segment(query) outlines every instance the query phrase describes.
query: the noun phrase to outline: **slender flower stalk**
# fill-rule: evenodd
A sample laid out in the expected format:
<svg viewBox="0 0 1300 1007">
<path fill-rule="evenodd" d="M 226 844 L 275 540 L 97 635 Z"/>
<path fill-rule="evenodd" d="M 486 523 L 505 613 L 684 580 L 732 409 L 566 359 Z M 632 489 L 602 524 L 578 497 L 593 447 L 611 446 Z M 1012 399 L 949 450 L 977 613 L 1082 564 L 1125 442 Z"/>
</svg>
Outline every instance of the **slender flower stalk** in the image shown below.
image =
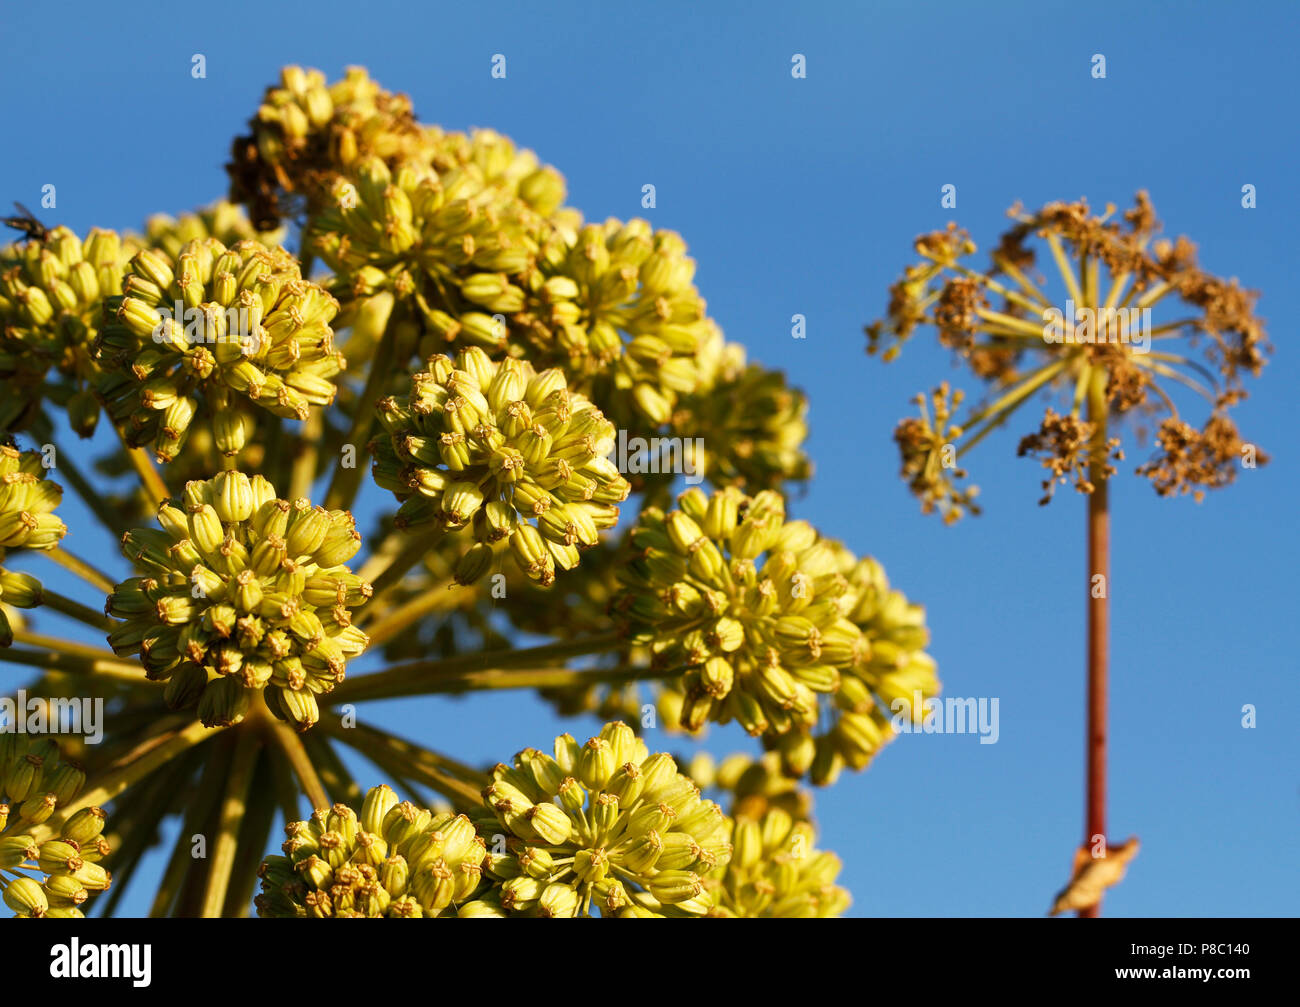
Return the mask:
<svg viewBox="0 0 1300 1007">
<path fill-rule="evenodd" d="M 1021 438 L 1017 454 L 1038 458 L 1046 472 L 1040 504 L 1049 504 L 1057 485 L 1069 482 L 1089 497 L 1087 512 L 1087 709 L 1085 835 L 1073 878 L 1088 895 L 1057 900 L 1087 916 L 1099 915 L 1101 891 L 1122 876 L 1122 867 L 1098 875 L 1088 860 L 1107 858 L 1106 769 L 1110 580 L 1109 482 L 1123 459 L 1122 432 L 1155 426 L 1157 452 L 1136 468 L 1161 496 L 1192 494 L 1199 503 L 1206 489 L 1222 487 L 1269 459 L 1255 445 L 1242 440 L 1227 411 L 1246 397 L 1244 377 L 1259 375 L 1270 349 L 1262 323 L 1253 311 L 1257 295 L 1199 268 L 1191 241 L 1158 237 L 1160 226 L 1146 193 L 1138 192 L 1134 207 L 1118 218 L 1114 206 L 1095 216 L 1086 203 L 1051 203 L 1035 213 L 1012 207 L 1013 227 L 1003 234 L 987 270 L 973 269 L 964 262 L 977 248 L 957 225 L 916 239 L 920 258 L 891 289 L 887 316 L 867 327 L 868 351 L 892 360 L 917 328 L 927 324 L 985 386 L 987 395 L 963 414 L 964 395 L 944 384 L 919 400 L 920 416 L 901 421 L 895 432 L 904 475 L 925 513 L 938 512 L 947 524 L 978 510 L 975 487 L 962 485 L 969 451 L 1042 392 L 1058 401 L 1062 412 L 1048 404 L 1038 429 Z M 1031 274 L 1038 254 L 1032 239 L 1040 239 L 1060 279 L 1063 301 Z M 1178 403 L 1189 393 L 1209 408 L 1200 431 L 1187 422 Z M 1137 851 L 1135 839 L 1125 846 L 1124 864 Z M 1155 322 L 1156 308 L 1175 316 Z"/>
</svg>

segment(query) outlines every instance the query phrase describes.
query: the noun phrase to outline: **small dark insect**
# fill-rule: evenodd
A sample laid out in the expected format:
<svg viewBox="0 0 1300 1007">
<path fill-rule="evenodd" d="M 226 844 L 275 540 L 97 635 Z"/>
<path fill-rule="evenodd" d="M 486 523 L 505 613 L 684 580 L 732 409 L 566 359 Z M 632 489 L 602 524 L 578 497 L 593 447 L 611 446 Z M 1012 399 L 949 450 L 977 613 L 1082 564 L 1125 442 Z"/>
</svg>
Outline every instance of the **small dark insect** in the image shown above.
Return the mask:
<svg viewBox="0 0 1300 1007">
<path fill-rule="evenodd" d="M 0 218 L 0 222 L 6 226 L 24 232 L 27 238 L 40 242 L 46 238 L 48 232 L 44 225 L 22 204 L 15 201 L 14 205 L 18 212 L 17 216 Z"/>
</svg>

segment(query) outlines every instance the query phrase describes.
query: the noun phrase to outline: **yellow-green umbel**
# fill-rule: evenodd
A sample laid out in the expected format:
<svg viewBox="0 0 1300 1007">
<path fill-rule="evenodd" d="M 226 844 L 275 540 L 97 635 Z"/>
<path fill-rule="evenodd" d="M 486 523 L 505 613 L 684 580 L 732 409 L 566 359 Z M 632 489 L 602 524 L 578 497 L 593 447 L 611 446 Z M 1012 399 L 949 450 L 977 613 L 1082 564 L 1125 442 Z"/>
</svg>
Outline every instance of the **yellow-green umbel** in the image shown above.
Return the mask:
<svg viewBox="0 0 1300 1007">
<path fill-rule="evenodd" d="M 473 345 L 488 348 L 498 355 L 514 342 L 512 354 L 520 355 L 519 336 L 507 322 L 526 302 L 526 276 L 533 275 L 543 242 L 555 233 L 556 223 L 537 210 L 563 199 L 563 183 L 551 169 L 534 168 L 531 176 L 508 182 L 509 174 L 494 181 L 487 173 L 507 171 L 489 155 L 482 162 L 465 151 L 466 163 L 452 162 L 442 171 L 427 162 L 405 162 L 391 169 L 381 158 L 365 159 L 334 183 L 329 204 L 314 218 L 307 238 L 312 249 L 337 275 L 332 288 L 353 311 L 382 293 L 399 300 L 398 314 L 418 322 L 424 354 Z"/>
<path fill-rule="evenodd" d="M 649 645 L 655 668 L 682 671 L 687 699 L 682 724 L 695 729 L 707 721 L 738 721 L 754 735 L 806 733 L 818 720 L 817 695 L 837 692 L 843 672 L 870 653 L 860 628 L 844 616 L 838 603 L 849 587 L 838 571 L 835 549 L 804 521 L 786 522 L 783 498 L 771 490 L 749 497 L 730 487 L 708 496 L 696 487 L 678 497 L 679 509 L 666 513 L 656 507 L 645 510 L 631 536 L 637 557 L 619 572 L 626 589 L 616 604 L 635 642 Z"/>
<path fill-rule="evenodd" d="M 843 669 L 840 686 L 832 700 L 829 725 L 813 746 L 783 745 L 781 752 L 787 771 L 809 772 L 817 785 L 831 784 L 844 764 L 857 771 L 865 767 L 884 744 L 894 737 L 896 722 L 921 722 L 924 701 L 941 691 L 934 659 L 924 650 L 929 642 L 924 606 L 910 602 L 903 593 L 891 588 L 882 565 L 872 557 L 858 558 L 838 543 L 832 543 L 838 571 L 849 587 L 837 602 L 846 619 L 860 628 L 868 645 L 860 660 Z"/>
<path fill-rule="evenodd" d="M 695 391 L 701 382 L 695 355 L 711 335 L 705 302 L 693 283 L 695 265 L 678 233 L 654 229 L 644 220 L 619 221 L 612 218 L 603 224 L 587 224 L 570 240 L 548 242 L 535 271 L 526 278 L 527 304 L 511 321 L 548 360 L 561 361 L 567 372 L 589 385 L 591 397 L 612 407 L 630 404 L 619 422 L 631 422 L 635 416 L 653 426 L 668 422 L 680 395 Z"/>
<path fill-rule="evenodd" d="M 584 225 L 576 213 L 558 208 L 564 194 L 563 180 L 550 168 L 536 168 L 512 181 L 508 169 L 495 166 L 503 155 L 471 158 L 444 171 L 417 162 L 392 166 L 377 158 L 361 162 L 334 184 L 329 205 L 312 223 L 311 246 L 336 273 L 340 297 L 366 297 L 385 289 L 408 301 L 432 341 L 532 356 L 540 366 L 561 366 L 574 387 L 607 408 L 624 410 L 618 420 L 656 426 L 668 421 L 679 396 L 702 387 L 695 355 L 712 335 L 704 302 L 693 282 L 694 265 L 679 234 L 655 229 L 643 219 Z M 505 171 L 505 181 L 493 182 L 492 173 Z"/>
<path fill-rule="evenodd" d="M 164 214 L 152 215 L 146 222 L 144 236 L 129 234 L 125 238 L 133 253 L 145 248 L 157 248 L 174 258 L 180 255 L 185 245 L 192 241 L 213 237 L 228 247 L 242 240 L 256 240 L 268 245 L 275 245 L 282 242 L 288 232 L 283 228 L 262 232 L 255 229 L 240 206 L 226 201 L 217 201 L 206 208 L 174 217 Z"/>
<path fill-rule="evenodd" d="M 321 199 L 337 176 L 360 158 L 373 156 L 391 164 L 408 159 L 426 163 L 434 157 L 439 131 L 416 122 L 409 97 L 384 90 L 362 67 L 348 67 L 345 77 L 329 85 L 321 71 L 289 65 L 282 70 L 280 85 L 268 88 L 246 136 L 237 137 L 232 146 L 232 162 L 226 166 L 231 179 L 231 200 L 248 204 L 253 222 L 259 227 L 274 228 L 285 211 L 284 196 L 298 196 L 313 204 Z"/>
<path fill-rule="evenodd" d="M 508 548 L 522 572 L 545 586 L 554 581 L 556 566 L 569 570 L 579 563 L 579 551 L 596 545 L 601 529 L 613 527 L 630 488 L 608 456 L 614 445 L 615 427 L 584 397 L 570 391 L 560 370 L 535 372 L 528 363 L 511 359 L 493 362 L 484 351 L 473 347 L 463 350 L 454 361 L 444 355 L 435 356 L 413 378 L 410 396 L 382 398 L 376 408 L 387 435 L 375 441 L 374 480 L 404 501 L 396 516 L 403 526 L 434 522 L 449 531 L 470 527 L 475 543 L 456 564 L 456 579 L 463 584 L 474 583 L 493 567 L 496 551 Z"/>
<path fill-rule="evenodd" d="M 245 239 L 228 248 L 214 237 L 188 242 L 174 260 L 161 250 L 143 249 L 132 258 L 120 294 L 105 301 L 106 321 L 98 341 L 99 360 L 106 371 L 97 388 L 109 412 L 131 446 L 151 445 L 161 461 L 176 457 L 193 423 L 202 418 L 211 424 L 217 448 L 226 456 L 236 455 L 251 436 L 254 406 L 285 418 L 306 420 L 311 406 L 327 406 L 337 393 L 332 379 L 346 364 L 334 347 L 331 323 L 339 303 L 322 287 L 303 278 L 297 261 L 282 249 Z"/>
<path fill-rule="evenodd" d="M 781 808 L 771 807 L 760 817 L 737 816 L 732 832 L 733 852 L 730 862 L 710 875 L 705 883 L 715 902 L 709 916 L 724 918 L 825 918 L 841 916 L 852 901 L 847 890 L 834 884 L 842 865 L 836 854 L 815 850 L 816 831 L 811 822 L 797 820 Z"/>
<path fill-rule="evenodd" d="M 583 746 L 566 734 L 556 739 L 553 757 L 533 748 L 518 753 L 511 766 L 497 765 L 482 796 L 504 833 L 504 851 L 498 852 L 491 841 L 488 873 L 501 880 L 500 887 L 462 910 L 462 915 L 601 916 L 652 917 L 705 915 L 712 905 L 700 875 L 726 863 L 731 853 L 725 816 L 714 802 L 701 799 L 698 787 L 680 772 L 669 754 L 652 754 L 626 724 L 610 724 Z"/>
<path fill-rule="evenodd" d="M 134 529 L 123 538 L 123 552 L 147 573 L 121 582 L 108 598 L 107 613 L 124 621 L 108 637 L 117 655 L 138 654 L 149 679 L 167 682 L 165 698 L 174 708 L 198 704 L 199 719 L 208 726 L 227 726 L 242 719 L 255 690 L 261 690 L 272 712 L 306 730 L 319 719 L 317 696 L 331 691 L 343 678 L 347 660 L 363 652 L 369 637 L 352 623 L 350 609 L 371 597 L 371 587 L 343 565 L 360 549 L 360 539 L 350 512 L 314 506 L 305 497 L 291 502 L 279 499 L 264 477 L 228 470 L 210 480 L 188 482 L 182 498 L 165 501 L 158 511 L 159 529 Z"/>
<path fill-rule="evenodd" d="M 34 738 L 7 731 L 0 734 L 0 890 L 5 905 L 19 918 L 83 917 L 81 907 L 92 894 L 109 888 L 111 877 L 100 862 L 112 851 L 103 834 L 107 815 L 99 807 L 86 806 L 63 818 L 52 837 L 48 825 L 58 809 L 75 800 L 85 786 L 86 774 L 77 764 L 60 759 L 58 744 L 50 738 Z"/>
<path fill-rule="evenodd" d="M 390 787 L 382 785 L 368 791 L 360 814 L 341 804 L 317 810 L 309 821 L 290 823 L 282 856 L 270 856 L 261 867 L 261 892 L 255 901 L 260 916 L 268 918 L 412 918 L 452 916 L 482 887 L 486 846 L 467 816 L 433 812 L 401 801 Z"/>
<path fill-rule="evenodd" d="M 11 444 L 0 445 L 0 602 L 19 608 L 33 608 L 41 603 L 43 590 L 39 581 L 31 575 L 5 569 L 3 562 L 8 551 L 25 549 L 46 550 L 56 547 L 67 531 L 66 525 L 53 512 L 61 500 L 62 487 L 47 478 L 43 455 L 35 451 L 21 452 Z M 5 610 L 0 607 L 0 647 L 9 646 L 14 638 Z"/>
<path fill-rule="evenodd" d="M 29 425 L 47 395 L 67 410 L 69 421 L 78 433 L 88 437 L 93 431 L 100 411 L 92 390 L 99 373 L 91 352 L 101 326 L 103 299 L 119 293 L 126 257 L 117 233 L 93 228 L 84 240 L 65 227 L 56 227 L 41 239 L 0 250 L 0 393 L 0 430 Z M 58 378 L 49 380 L 52 369 Z"/>
<path fill-rule="evenodd" d="M 703 357 L 717 356 L 716 369 L 701 361 L 701 385 L 694 393 L 680 397 L 671 417 L 671 432 L 683 438 L 693 474 L 706 477 L 713 486 L 733 485 L 751 493 L 766 489 L 782 489 L 785 483 L 810 479 L 813 467 L 802 447 L 808 432 L 805 419 L 809 402 L 803 392 L 787 385 L 784 374 L 747 361 L 741 345 L 722 341 L 720 333 L 716 336 L 717 347 L 704 350 Z"/>
</svg>

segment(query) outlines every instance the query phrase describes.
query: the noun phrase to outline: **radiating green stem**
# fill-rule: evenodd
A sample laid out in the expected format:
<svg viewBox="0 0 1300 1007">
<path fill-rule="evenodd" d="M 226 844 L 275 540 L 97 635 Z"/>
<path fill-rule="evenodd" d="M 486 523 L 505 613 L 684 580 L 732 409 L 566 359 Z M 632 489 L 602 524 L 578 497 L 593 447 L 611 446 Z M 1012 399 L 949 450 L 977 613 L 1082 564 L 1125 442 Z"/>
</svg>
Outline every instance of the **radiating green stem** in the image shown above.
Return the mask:
<svg viewBox="0 0 1300 1007">
<path fill-rule="evenodd" d="M 287 499 L 291 501 L 303 497 L 309 497 L 312 485 L 315 479 L 318 460 L 319 443 L 323 432 L 323 412 L 319 409 L 314 409 L 302 424 L 293 461 Z"/>
<path fill-rule="evenodd" d="M 396 666 L 386 671 L 345 680 L 329 697 L 332 705 L 363 700 L 423 694 L 432 691 L 459 691 L 460 687 L 451 689 L 441 688 L 466 673 L 489 674 L 485 681 L 510 669 L 520 669 L 577 656 L 601 653 L 615 649 L 625 643 L 623 635 L 616 631 L 580 639 L 515 650 L 487 651 L 430 661 L 417 661 Z M 573 674 L 567 668 L 533 669 L 541 673 Z"/>
<path fill-rule="evenodd" d="M 41 604 L 94 628 L 110 632 L 117 624 L 102 612 L 91 608 L 65 596 L 43 585 L 41 595 Z"/>
<path fill-rule="evenodd" d="M 360 726 L 339 732 L 333 735 L 383 768 L 390 764 L 402 774 L 417 780 L 435 791 L 467 808 L 477 807 L 481 804 L 480 787 L 445 773 L 433 766 L 419 761 L 407 761 L 412 751 L 419 747 L 381 732 Z"/>
<path fill-rule="evenodd" d="M 313 808 L 326 808 L 330 806 L 329 798 L 314 767 L 303 746 L 302 739 L 282 721 L 275 720 L 270 723 L 270 731 L 275 741 L 293 769 L 294 773 L 311 803 Z"/>
<path fill-rule="evenodd" d="M 205 727 L 196 720 L 185 727 L 165 731 L 138 746 L 109 771 L 100 776 L 74 800 L 59 807 L 57 816 L 38 830 L 43 834 L 53 835 L 65 821 L 82 808 L 103 805 L 128 788 L 151 774 L 177 756 L 221 730 Z"/>
<path fill-rule="evenodd" d="M 372 583 L 374 593 L 367 605 L 373 604 L 399 583 L 406 573 L 418 564 L 430 550 L 441 540 L 445 533 L 441 527 L 435 525 L 428 527 L 422 527 L 415 531 L 400 531 L 391 537 L 383 554 L 377 554 L 365 563 L 357 574 Z"/>
<path fill-rule="evenodd" d="M 210 849 L 210 864 L 201 913 L 203 918 L 219 918 L 225 905 L 238 845 L 240 826 L 248 806 L 249 793 L 263 740 L 257 731 L 246 730 L 239 732 L 235 751 L 223 798 L 218 830 Z"/>
<path fill-rule="evenodd" d="M 221 781 L 225 778 L 229 755 L 218 750 L 218 746 L 213 746 L 212 756 L 203 766 L 197 787 L 189 796 L 183 821 L 173 846 L 172 852 L 157 891 L 149 913 L 150 917 L 158 918 L 167 915 L 176 903 L 195 862 L 193 854 L 193 839 L 214 811 L 221 794 Z"/>
<path fill-rule="evenodd" d="M 91 657 L 76 650 L 84 645 L 73 645 L 68 649 L 63 648 L 63 641 L 56 641 L 60 646 L 37 651 L 30 651 L 12 647 L 0 649 L 0 663 L 7 663 L 79 674 L 94 674 L 133 683 L 141 681 L 144 673 L 139 665 L 110 656 L 102 657 Z M 15 639 L 19 639 L 20 631 L 15 631 Z M 54 638 L 43 637 L 39 639 L 54 641 Z"/>
<path fill-rule="evenodd" d="M 316 768 L 326 794 L 334 800 L 350 805 L 362 800 L 362 791 L 351 773 L 330 744 L 326 731 L 314 730 L 306 733 L 301 739 L 312 764 Z"/>
<path fill-rule="evenodd" d="M 353 447 L 355 453 L 353 467 L 336 466 L 323 505 L 328 509 L 346 509 L 350 507 L 359 488 L 366 461 L 365 450 L 374 420 L 374 406 L 384 385 L 392 376 L 392 364 L 397 336 L 396 326 L 390 324 L 385 330 L 376 348 L 362 393 L 354 408 L 351 427 L 343 443 Z"/>
<path fill-rule="evenodd" d="M 73 573 L 90 585 L 109 595 L 116 586 L 114 581 L 101 571 L 72 553 L 60 544 L 52 549 L 40 551 L 42 556 Z"/>
<path fill-rule="evenodd" d="M 370 623 L 359 617 L 358 624 L 365 629 L 370 640 L 369 647 L 374 648 L 383 645 L 430 613 L 437 611 L 448 611 L 459 606 L 464 599 L 474 597 L 473 588 L 464 588 L 451 582 L 445 583 L 439 582 L 431 585 L 419 594 Z M 368 605 L 364 613 L 375 610 Z"/>
</svg>

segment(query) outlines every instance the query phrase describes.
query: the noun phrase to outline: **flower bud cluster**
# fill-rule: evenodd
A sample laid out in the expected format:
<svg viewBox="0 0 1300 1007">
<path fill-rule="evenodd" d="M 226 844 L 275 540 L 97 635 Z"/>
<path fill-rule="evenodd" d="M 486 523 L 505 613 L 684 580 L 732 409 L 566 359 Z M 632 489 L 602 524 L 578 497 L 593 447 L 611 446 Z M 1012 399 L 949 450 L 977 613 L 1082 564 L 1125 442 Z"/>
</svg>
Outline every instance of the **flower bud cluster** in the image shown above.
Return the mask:
<svg viewBox="0 0 1300 1007">
<path fill-rule="evenodd" d="M 718 332 L 713 345 L 701 351 L 701 384 L 694 393 L 681 397 L 671 416 L 671 430 L 682 438 L 688 450 L 700 449 L 699 456 L 690 458 L 688 471 L 706 477 L 715 486 L 733 485 L 751 493 L 764 489 L 781 489 L 786 483 L 806 481 L 812 474 L 812 464 L 802 448 L 808 432 L 806 421 L 808 399 L 802 391 L 787 385 L 784 373 L 746 362 L 743 346 L 724 342 Z M 716 366 L 705 362 L 717 356 Z"/>
<path fill-rule="evenodd" d="M 706 886 L 715 900 L 710 916 L 724 918 L 828 918 L 841 916 L 852 901 L 847 890 L 834 884 L 843 863 L 835 854 L 815 849 L 816 831 L 811 822 L 796 819 L 780 807 L 769 807 L 760 817 L 736 816 L 731 833 L 733 852 L 730 862 L 706 878 Z"/>
<path fill-rule="evenodd" d="M 98 807 L 83 807 L 63 821 L 56 836 L 38 841 L 33 832 L 51 819 L 57 809 L 75 800 L 85 786 L 86 774 L 77 764 L 60 759 L 58 745 L 50 738 L 31 739 L 12 732 L 0 733 L 0 884 L 4 904 L 20 918 L 82 918 L 82 907 L 91 895 L 109 888 L 111 877 L 101 864 L 111 850 L 104 834 L 106 813 Z"/>
<path fill-rule="evenodd" d="M 260 868 L 261 891 L 255 902 L 260 916 L 268 918 L 417 918 L 462 915 L 468 902 L 483 885 L 483 866 L 487 856 L 485 843 L 466 816 L 433 812 L 399 800 L 392 789 L 381 784 L 367 792 L 360 814 L 341 804 L 316 811 L 309 821 L 288 824 L 282 856 L 270 856 Z"/>
<path fill-rule="evenodd" d="M 322 287 L 303 278 L 297 261 L 283 249 L 244 239 L 228 248 L 213 237 L 186 243 L 177 258 L 155 249 L 143 249 L 131 259 L 120 294 L 105 301 L 105 323 L 96 347 L 104 371 L 97 390 L 130 445 L 152 445 L 160 461 L 176 458 L 193 423 L 201 416 L 210 421 L 217 448 L 226 456 L 236 455 L 250 439 L 254 423 L 249 404 L 286 418 L 306 420 L 311 406 L 327 406 L 337 393 L 332 379 L 347 363 L 334 349 L 331 325 L 339 303 Z"/>
<path fill-rule="evenodd" d="M 33 608 L 41 604 L 43 589 L 39 580 L 28 574 L 5 569 L 3 562 L 7 551 L 17 549 L 47 550 L 56 547 L 67 531 L 65 523 L 53 513 L 62 498 L 62 487 L 47 478 L 42 455 L 35 451 L 21 452 L 10 443 L 0 446 L 0 603 L 18 608 Z M 0 647 L 10 646 L 14 633 L 4 610 L 0 607 Z"/>
<path fill-rule="evenodd" d="M 0 390 L 0 429 L 12 429 L 29 423 L 46 393 L 51 368 L 67 386 L 68 398 L 65 406 L 72 426 L 82 437 L 92 434 L 100 412 L 91 385 L 98 372 L 90 355 L 101 326 L 103 299 L 119 293 L 127 256 L 117 233 L 93 228 L 84 240 L 65 227 L 55 227 L 41 240 L 0 250 Z"/>
<path fill-rule="evenodd" d="M 823 784 L 832 781 L 844 765 L 862 769 L 892 732 L 888 710 L 894 700 L 903 700 L 910 717 L 917 689 L 925 697 L 938 690 L 933 661 L 925 652 L 924 610 L 890 589 L 878 562 L 857 558 L 840 543 L 823 539 L 804 521 L 785 521 L 784 501 L 771 490 L 748 497 L 729 487 L 709 496 L 695 488 L 678 497 L 680 509 L 667 513 L 648 507 L 631 533 L 636 557 L 619 571 L 624 591 L 615 603 L 633 643 L 649 647 L 653 668 L 681 672 L 681 723 L 690 731 L 709 723 L 735 721 L 779 752 L 785 772 Z"/>
<path fill-rule="evenodd" d="M 344 565 L 361 547 L 351 513 L 314 506 L 304 497 L 291 503 L 277 498 L 273 486 L 264 478 L 226 470 L 211 480 L 188 482 L 183 498 L 165 501 L 158 511 L 159 529 L 136 529 L 123 536 L 123 552 L 147 573 L 121 582 L 108 598 L 106 613 L 124 621 L 108 636 L 118 656 L 138 654 L 149 679 L 166 682 L 165 699 L 175 709 L 197 704 L 200 719 L 208 726 L 225 726 L 242 720 L 254 691 L 261 690 L 272 712 L 306 730 L 319 719 L 317 696 L 331 691 L 343 679 L 347 660 L 364 652 L 369 637 L 352 623 L 351 609 L 369 599 L 373 589 Z"/>
<path fill-rule="evenodd" d="M 611 723 L 583 746 L 566 734 L 556 739 L 553 757 L 533 748 L 519 752 L 511 765 L 497 765 L 483 799 L 507 835 L 504 853 L 491 852 L 486 870 L 501 883 L 475 903 L 465 907 L 461 915 L 526 915 L 553 918 L 584 916 L 657 917 L 699 917 L 713 906 L 702 877 L 729 861 L 728 822 L 717 804 L 701 799 L 698 787 L 680 772 L 669 754 L 652 754 L 627 725 Z"/>
<path fill-rule="evenodd" d="M 396 519 L 405 526 L 434 521 L 448 531 L 469 528 L 476 543 L 458 560 L 454 576 L 462 584 L 474 583 L 491 569 L 498 549 L 508 549 L 521 571 L 544 586 L 554 582 L 555 568 L 570 569 L 579 563 L 579 551 L 597 545 L 600 530 L 614 526 L 630 488 L 608 456 L 614 444 L 614 428 L 586 398 L 570 391 L 560 370 L 534 371 L 528 363 L 509 358 L 494 363 L 482 349 L 470 347 L 453 359 L 438 354 L 414 375 L 409 396 L 383 398 L 376 407 L 387 436 L 375 441 L 374 480 L 403 500 Z"/>
<path fill-rule="evenodd" d="M 279 246 L 288 234 L 284 227 L 268 231 L 260 231 L 254 228 L 240 205 L 221 200 L 197 212 L 185 213 L 175 217 L 163 214 L 151 216 L 146 222 L 144 236 L 128 234 L 125 240 L 132 253 L 148 248 L 159 249 L 175 260 L 189 242 L 213 238 L 228 247 L 245 240 L 259 241 L 268 246 Z"/>
<path fill-rule="evenodd" d="M 837 604 L 849 587 L 838 571 L 835 551 L 804 521 L 786 522 L 783 498 L 769 490 L 748 498 L 732 487 L 707 495 L 697 488 L 680 495 L 678 510 L 646 509 L 631 536 L 637 557 L 619 572 L 626 589 L 616 605 L 635 641 L 649 646 L 655 668 L 682 670 L 687 698 L 682 723 L 693 730 L 708 721 L 738 720 L 752 735 L 779 735 L 814 726 L 818 716 L 817 696 L 837 692 L 843 672 L 869 655 L 869 644 Z"/>
</svg>

